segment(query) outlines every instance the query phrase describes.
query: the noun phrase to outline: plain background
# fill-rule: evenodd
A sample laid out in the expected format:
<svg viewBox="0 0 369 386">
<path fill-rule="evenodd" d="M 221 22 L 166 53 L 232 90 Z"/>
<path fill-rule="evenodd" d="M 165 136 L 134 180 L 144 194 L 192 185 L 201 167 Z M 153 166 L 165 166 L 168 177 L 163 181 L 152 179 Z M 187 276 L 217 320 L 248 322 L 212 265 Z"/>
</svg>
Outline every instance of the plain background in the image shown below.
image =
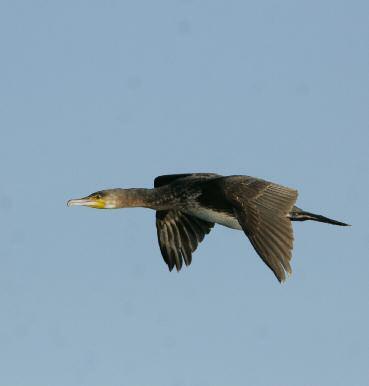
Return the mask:
<svg viewBox="0 0 369 386">
<path fill-rule="evenodd" d="M 0 171 L 0 386 L 126 386 L 246 386 L 369 385 L 369 232 L 368 221 L 369 159 L 369 3 L 365 1 L 59 1 L 0 1 Z M 354 224 L 349 229 L 316 223 L 296 223 L 292 277 L 282 286 L 260 260 L 243 234 L 217 225 L 195 253 L 192 266 L 178 274 L 168 272 L 157 245 L 153 211 L 138 209 L 107 211 L 66 207 L 66 201 L 108 187 L 151 187 L 155 175 L 200 171 L 257 176 L 299 189 L 299 207 Z"/>
</svg>

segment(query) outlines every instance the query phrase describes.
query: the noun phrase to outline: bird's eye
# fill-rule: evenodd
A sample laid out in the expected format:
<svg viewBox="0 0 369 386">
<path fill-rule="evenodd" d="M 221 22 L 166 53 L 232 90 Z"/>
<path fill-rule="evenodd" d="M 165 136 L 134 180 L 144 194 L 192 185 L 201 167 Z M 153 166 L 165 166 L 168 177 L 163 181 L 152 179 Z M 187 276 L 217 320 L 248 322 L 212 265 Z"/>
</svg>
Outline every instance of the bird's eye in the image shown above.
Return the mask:
<svg viewBox="0 0 369 386">
<path fill-rule="evenodd" d="M 101 194 L 100 193 L 96 193 L 95 195 L 95 199 L 101 199 Z"/>
</svg>

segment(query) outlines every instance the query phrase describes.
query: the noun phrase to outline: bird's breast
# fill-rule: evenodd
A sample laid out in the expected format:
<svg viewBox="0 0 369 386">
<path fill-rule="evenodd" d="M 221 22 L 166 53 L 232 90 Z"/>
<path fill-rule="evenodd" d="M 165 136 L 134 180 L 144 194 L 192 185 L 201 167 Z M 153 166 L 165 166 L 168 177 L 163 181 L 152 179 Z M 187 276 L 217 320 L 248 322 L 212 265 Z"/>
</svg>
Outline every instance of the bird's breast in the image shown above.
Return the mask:
<svg viewBox="0 0 369 386">
<path fill-rule="evenodd" d="M 191 215 L 199 218 L 206 221 L 216 223 L 233 229 L 242 230 L 242 229 L 237 219 L 234 215 L 230 213 L 202 207 L 197 207 L 197 208 L 186 210 L 187 213 Z"/>
</svg>

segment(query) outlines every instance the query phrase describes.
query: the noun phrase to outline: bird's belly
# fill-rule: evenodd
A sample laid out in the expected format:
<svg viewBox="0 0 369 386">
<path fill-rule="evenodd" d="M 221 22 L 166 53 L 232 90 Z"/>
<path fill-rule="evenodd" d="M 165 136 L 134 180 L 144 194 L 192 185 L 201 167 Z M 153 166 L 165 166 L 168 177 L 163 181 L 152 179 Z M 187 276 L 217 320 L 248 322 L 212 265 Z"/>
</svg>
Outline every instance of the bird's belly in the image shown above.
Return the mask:
<svg viewBox="0 0 369 386">
<path fill-rule="evenodd" d="M 242 229 L 236 217 L 235 217 L 230 214 L 224 212 L 216 211 L 211 209 L 199 208 L 194 209 L 185 211 L 191 215 L 206 221 L 216 223 L 233 229 L 242 230 Z"/>
</svg>

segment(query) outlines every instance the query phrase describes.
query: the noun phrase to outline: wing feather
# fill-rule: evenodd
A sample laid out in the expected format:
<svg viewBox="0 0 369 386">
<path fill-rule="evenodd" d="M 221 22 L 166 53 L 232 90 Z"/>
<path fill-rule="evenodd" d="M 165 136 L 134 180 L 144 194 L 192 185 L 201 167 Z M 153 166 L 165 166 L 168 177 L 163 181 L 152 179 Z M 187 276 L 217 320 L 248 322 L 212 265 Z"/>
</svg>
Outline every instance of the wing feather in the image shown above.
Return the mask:
<svg viewBox="0 0 369 386">
<path fill-rule="evenodd" d="M 172 210 L 167 211 L 156 211 L 156 223 L 159 246 L 164 260 L 168 266 L 170 272 L 175 266 L 178 272 L 182 268 L 183 260 L 186 265 L 190 265 L 192 260 L 192 254 L 196 249 L 198 245 L 203 239 L 205 235 L 209 233 L 214 224 L 206 221 L 201 220 L 180 211 Z"/>
<path fill-rule="evenodd" d="M 240 176 L 231 178 L 227 181 L 224 188 L 225 194 L 228 199 L 233 205 L 235 214 L 242 228 L 258 254 L 274 273 L 279 281 L 284 281 L 286 277 L 286 272 L 291 273 L 290 261 L 292 256 L 293 240 L 293 232 L 290 220 L 288 216 L 297 198 L 297 191 L 283 186 L 259 179 L 251 177 Z"/>
</svg>

